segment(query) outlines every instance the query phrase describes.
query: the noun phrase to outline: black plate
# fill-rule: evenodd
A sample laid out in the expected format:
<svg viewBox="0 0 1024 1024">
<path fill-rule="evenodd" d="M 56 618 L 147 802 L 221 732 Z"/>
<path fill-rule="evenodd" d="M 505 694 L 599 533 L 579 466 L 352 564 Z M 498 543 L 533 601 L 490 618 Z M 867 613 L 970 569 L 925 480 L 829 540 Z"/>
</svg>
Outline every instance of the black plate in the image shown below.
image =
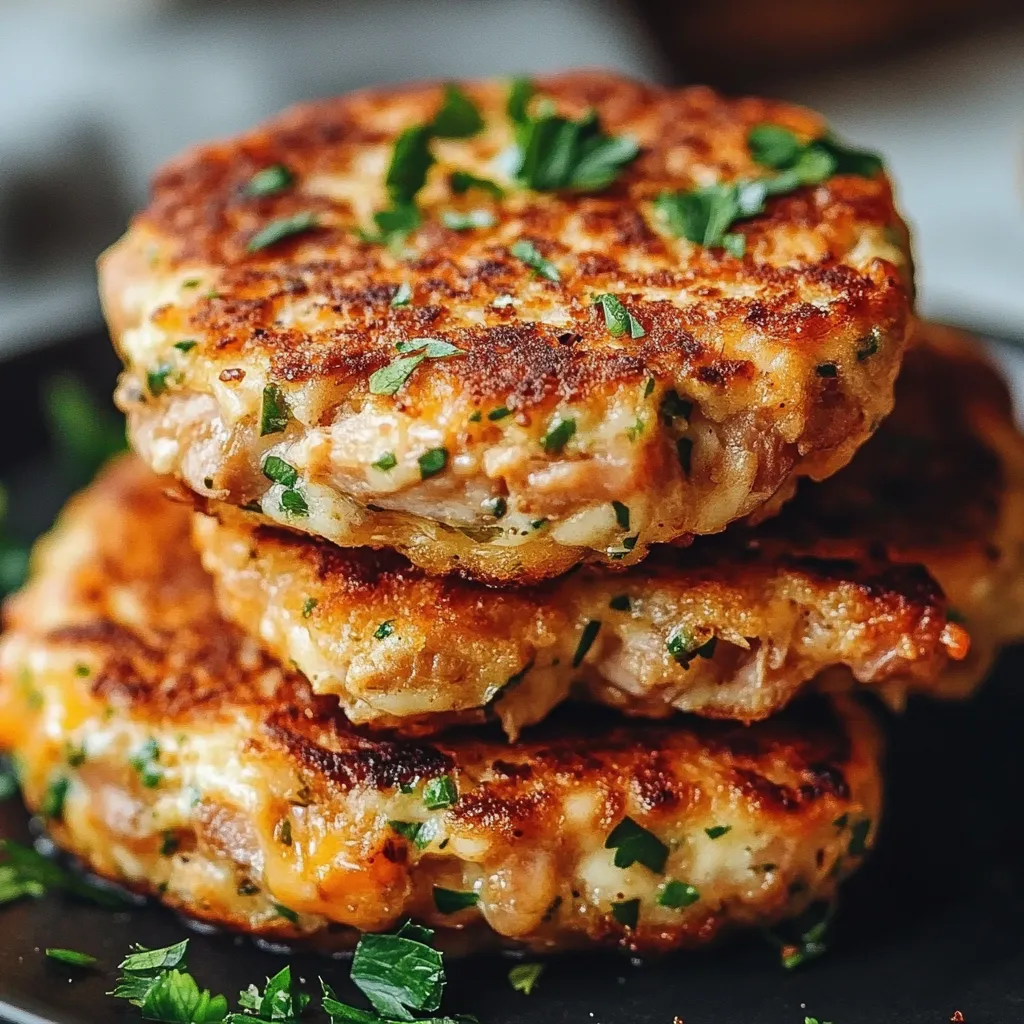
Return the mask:
<svg viewBox="0 0 1024 1024">
<path fill-rule="evenodd" d="M 449 963 L 446 1010 L 476 1014 L 482 1023 L 669 1024 L 678 1016 L 688 1024 L 802 1024 L 805 1014 L 840 1024 L 941 1024 L 959 1010 L 968 1024 L 1020 1024 L 1024 1019 L 1024 821 L 1019 796 L 1024 780 L 1024 745 L 1018 736 L 1024 716 L 1024 648 L 1007 652 L 984 691 L 968 706 L 915 703 L 903 718 L 890 720 L 889 798 L 880 847 L 863 873 L 848 885 L 826 957 L 789 973 L 782 968 L 773 947 L 756 939 L 710 952 L 635 965 L 612 954 L 553 959 L 531 997 L 511 991 L 506 976 L 512 961 L 492 952 Z M 0 1017 L 35 1024 L 77 1024 L 130 1018 L 106 993 L 116 965 L 133 942 L 160 947 L 191 934 L 190 967 L 202 985 L 230 995 L 278 970 L 286 960 L 244 939 L 222 934 L 199 934 L 164 909 L 147 905 L 116 915 L 54 896 L 0 908 Z M 48 369 L 104 342 L 92 338 L 54 356 L 29 360 L 0 373 L 0 402 L 20 403 L 29 422 L 39 382 Z M 27 525 L 45 526 L 61 496 L 44 458 L 21 467 L 19 514 Z M 290 960 L 313 991 L 319 974 L 359 1004 L 344 962 L 298 954 Z M 42 951 L 47 945 L 75 948 L 100 957 L 102 972 L 74 971 L 47 960 Z M 0 806 L 0 835 L 25 840 L 29 835 L 25 813 L 14 801 Z M 93 371 L 101 388 L 108 383 L 109 363 L 102 356 Z M 0 464 L 0 475 L 11 476 L 11 467 Z"/>
</svg>

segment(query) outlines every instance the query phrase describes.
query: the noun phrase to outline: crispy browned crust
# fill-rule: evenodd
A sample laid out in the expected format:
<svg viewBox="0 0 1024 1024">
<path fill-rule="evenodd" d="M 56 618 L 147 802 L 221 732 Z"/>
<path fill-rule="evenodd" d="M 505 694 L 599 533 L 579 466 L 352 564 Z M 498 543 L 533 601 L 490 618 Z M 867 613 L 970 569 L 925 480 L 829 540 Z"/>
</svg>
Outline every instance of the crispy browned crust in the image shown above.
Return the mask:
<svg viewBox="0 0 1024 1024">
<path fill-rule="evenodd" d="M 457 731 L 431 741 L 367 735 L 349 725 L 331 698 L 315 697 L 302 677 L 284 672 L 213 610 L 210 592 L 191 583 L 185 517 L 153 515 L 154 548 L 113 558 L 110 521 L 97 514 L 119 474 L 138 473 L 125 461 L 70 507 L 53 536 L 36 552 L 34 582 L 7 607 L 7 632 L 0 646 L 0 747 L 17 755 L 27 803 L 38 810 L 52 782 L 68 779 L 62 818 L 48 823 L 56 840 L 99 872 L 205 920 L 281 939 L 321 935 L 328 945 L 351 942 L 351 929 L 385 929 L 407 914 L 443 928 L 486 924 L 500 937 L 540 949 L 603 943 L 641 952 L 696 947 L 734 929 L 770 925 L 833 893 L 873 842 L 880 805 L 879 739 L 868 715 L 851 701 L 814 701 L 754 726 L 677 718 L 670 723 L 638 723 L 567 709 L 511 746 L 492 733 Z M 664 871 L 615 867 L 604 840 L 626 814 L 660 837 L 669 850 Z M 434 907 L 433 887 L 477 891 L 479 906 L 449 917 Z M 692 884 L 701 897 L 685 909 L 661 907 L 656 897 L 670 877 Z M 458 795 L 450 807 L 430 807 L 423 786 L 450 775 Z M 616 922 L 611 904 L 633 898 L 641 900 L 638 928 Z M 421 850 L 388 822 L 424 823 L 432 831 Z M 153 514 L 155 497 L 125 495 L 125 514 Z M 729 833 L 714 839 L 703 830 L 726 825 Z M 168 546 L 155 566 L 149 557 L 159 544 Z"/>
<path fill-rule="evenodd" d="M 470 512 L 444 513 L 437 482 L 405 485 L 429 501 L 391 506 L 379 480 L 339 479 L 319 439 L 308 452 L 302 443 L 370 408 L 405 425 L 427 425 L 452 453 L 496 450 L 514 422 L 524 449 L 484 481 L 526 517 L 560 521 L 591 502 L 651 491 L 659 505 L 626 560 L 640 559 L 648 543 L 717 530 L 769 502 L 798 476 L 824 477 L 843 465 L 891 406 L 891 388 L 904 347 L 910 306 L 907 240 L 887 179 L 844 176 L 771 202 L 765 214 L 742 224 L 748 255 L 742 260 L 665 236 L 652 226 L 650 202 L 660 191 L 758 173 L 745 144 L 747 129 L 763 121 L 782 124 L 808 139 L 824 132 L 822 119 L 807 110 L 762 99 L 727 100 L 704 88 L 665 90 L 602 73 L 578 72 L 539 80 L 538 88 L 574 117 L 594 106 L 608 131 L 636 135 L 644 152 L 612 188 L 598 195 L 539 194 L 515 189 L 503 200 L 450 195 L 445 170 L 458 167 L 495 177 L 492 161 L 511 141 L 501 82 L 464 84 L 487 118 L 487 128 L 474 139 L 438 143 L 439 163 L 422 195 L 425 225 L 411 240 L 406 261 L 355 234 L 384 203 L 383 174 L 390 146 L 401 129 L 430 119 L 442 97 L 438 84 L 367 92 L 297 108 L 243 137 L 194 149 L 158 174 L 149 206 L 100 262 L 104 307 L 128 370 L 120 394 L 136 445 L 155 468 L 176 473 L 198 492 L 241 505 L 261 496 L 260 453 L 281 438 L 259 439 L 256 406 L 266 381 L 279 385 L 295 416 L 287 438 L 305 479 L 329 485 L 358 506 L 346 512 L 364 527 L 330 539 L 358 545 L 397 532 L 365 506 L 398 507 L 412 536 L 391 540 L 430 570 L 456 570 L 492 580 L 550 576 L 596 554 L 603 547 L 534 536 L 516 552 L 456 536 L 430 538 L 443 551 L 432 559 L 414 541 L 435 523 L 473 527 Z M 596 475 L 556 495 L 539 493 L 533 478 L 558 457 L 536 443 L 556 414 L 580 416 L 580 437 L 569 446 L 569 461 L 588 462 L 587 435 L 633 404 L 649 431 Z M 393 399 L 369 396 L 367 378 L 394 356 L 396 343 L 426 335 L 446 339 L 465 355 L 427 361 Z M 671 388 L 696 405 L 691 479 L 683 479 L 670 433 L 657 420 L 657 402 Z M 245 245 L 262 224 L 304 210 L 317 212 L 321 228 L 252 256 Z M 609 289 L 622 296 L 647 331 L 641 339 L 610 337 L 592 296 Z M 247 198 L 243 187 L 255 171 L 281 161 L 296 174 L 297 186 L 273 197 Z M 508 251 L 517 238 L 528 238 L 561 269 L 561 284 L 540 280 Z M 441 209 L 491 207 L 499 221 L 494 229 L 456 232 L 439 224 Z M 741 494 L 724 493 L 720 446 L 749 450 L 756 463 L 730 469 L 750 476 Z M 160 397 L 146 396 L 145 374 L 161 363 L 173 368 Z M 469 419 L 501 405 L 514 411 L 504 424 Z M 394 309 L 390 300 L 403 282 L 412 288 L 412 304 Z M 868 359 L 856 356 L 872 333 L 878 350 Z M 197 343 L 185 356 L 171 347 L 184 338 Z M 637 399 L 653 377 L 656 389 L 646 404 Z M 499 295 L 516 296 L 515 306 L 491 306 Z M 839 367 L 835 377 L 818 374 L 822 362 Z"/>
</svg>

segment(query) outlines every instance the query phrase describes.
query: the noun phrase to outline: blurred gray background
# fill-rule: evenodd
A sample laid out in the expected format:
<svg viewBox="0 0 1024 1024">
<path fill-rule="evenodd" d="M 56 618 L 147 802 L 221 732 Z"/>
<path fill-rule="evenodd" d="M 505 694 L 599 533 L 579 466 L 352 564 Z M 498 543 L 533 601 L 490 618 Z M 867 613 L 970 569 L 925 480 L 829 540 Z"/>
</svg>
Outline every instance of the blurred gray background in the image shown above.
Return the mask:
<svg viewBox="0 0 1024 1024">
<path fill-rule="evenodd" d="M 170 0 L 0 0 L 0 357 L 90 330 L 99 323 L 93 268 L 95 255 L 121 232 L 132 210 L 145 200 L 147 178 L 158 164 L 191 142 L 238 130 L 295 101 L 385 80 L 506 73 L 599 64 L 661 81 L 707 80 L 729 90 L 755 89 L 812 104 L 828 114 L 838 131 L 886 154 L 916 235 L 922 310 L 926 313 L 1024 341 L 1024 4 L 957 0 L 812 0 L 717 0 L 713 3 L 615 2 L 611 0 L 381 0 L 205 2 Z"/>
</svg>

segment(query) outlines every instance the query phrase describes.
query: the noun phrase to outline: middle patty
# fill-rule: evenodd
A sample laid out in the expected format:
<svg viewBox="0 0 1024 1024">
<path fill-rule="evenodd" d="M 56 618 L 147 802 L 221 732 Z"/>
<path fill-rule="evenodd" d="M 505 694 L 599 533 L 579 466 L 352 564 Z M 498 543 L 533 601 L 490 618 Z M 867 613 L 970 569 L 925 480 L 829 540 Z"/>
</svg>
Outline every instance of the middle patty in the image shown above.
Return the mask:
<svg viewBox="0 0 1024 1024">
<path fill-rule="evenodd" d="M 308 676 L 315 690 L 337 696 L 353 722 L 420 732 L 497 717 L 511 737 L 570 696 L 584 696 L 634 714 L 656 717 L 680 710 L 753 722 L 775 713 L 823 671 L 879 687 L 897 704 L 910 690 L 959 697 L 979 681 L 997 644 L 1018 634 L 1024 621 L 1017 523 L 1023 443 L 1015 431 L 1002 383 L 964 340 L 927 327 L 897 387 L 903 404 L 846 472 L 807 491 L 788 513 L 757 529 L 700 539 L 687 549 L 662 548 L 625 573 L 589 568 L 539 586 L 496 590 L 455 578 L 432 578 L 393 552 L 339 548 L 276 529 L 251 526 L 226 512 L 221 520 L 197 515 L 194 534 L 226 615 Z M 894 512 L 885 501 L 897 483 L 915 493 Z M 968 650 L 961 616 L 980 640 L 978 653 L 955 669 Z M 935 474 L 931 448 L 943 452 L 944 472 Z M 953 610 L 929 569 L 947 589 Z"/>
</svg>

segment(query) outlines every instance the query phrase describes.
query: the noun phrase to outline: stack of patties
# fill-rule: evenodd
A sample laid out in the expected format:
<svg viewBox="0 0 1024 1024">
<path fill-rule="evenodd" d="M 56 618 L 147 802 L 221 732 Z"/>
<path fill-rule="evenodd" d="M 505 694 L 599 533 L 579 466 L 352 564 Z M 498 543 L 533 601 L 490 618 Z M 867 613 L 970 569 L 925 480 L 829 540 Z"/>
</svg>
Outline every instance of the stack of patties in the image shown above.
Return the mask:
<svg viewBox="0 0 1024 1024">
<path fill-rule="evenodd" d="M 912 325 L 907 237 L 878 159 L 840 144 L 815 114 L 783 104 L 648 87 L 607 75 L 575 74 L 537 80 L 369 92 L 298 109 L 246 136 L 193 151 L 158 175 L 151 204 L 101 263 L 104 302 L 125 368 L 119 391 L 134 450 L 74 501 L 36 553 L 30 585 L 8 605 L 0 665 L 0 744 L 17 754 L 26 799 L 59 843 L 96 871 L 198 917 L 281 939 L 319 934 L 328 945 L 411 918 L 444 929 L 478 926 L 537 949 L 600 943 L 647 951 L 698 946 L 731 929 L 769 926 L 826 902 L 875 842 L 881 802 L 881 747 L 872 715 L 850 691 L 872 688 L 897 705 L 911 692 L 964 696 L 981 677 L 996 648 L 1023 628 L 1024 453 L 1003 384 L 963 339 Z"/>
</svg>

